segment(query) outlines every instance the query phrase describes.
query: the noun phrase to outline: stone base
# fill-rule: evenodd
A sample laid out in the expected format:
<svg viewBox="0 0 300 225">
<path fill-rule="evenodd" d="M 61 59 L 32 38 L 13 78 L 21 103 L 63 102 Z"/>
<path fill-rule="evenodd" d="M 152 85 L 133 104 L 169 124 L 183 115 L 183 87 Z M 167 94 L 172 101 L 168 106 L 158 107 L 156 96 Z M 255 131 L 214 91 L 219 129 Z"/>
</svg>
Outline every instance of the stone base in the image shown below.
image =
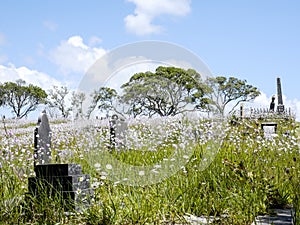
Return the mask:
<svg viewBox="0 0 300 225">
<path fill-rule="evenodd" d="M 90 205 L 90 201 L 94 193 L 93 189 L 90 189 L 90 176 L 86 174 L 82 174 L 81 166 L 77 164 L 46 164 L 44 165 L 38 165 L 35 167 L 36 177 L 29 177 L 28 184 L 29 194 L 37 198 L 37 199 L 47 197 L 45 196 L 53 197 L 55 196 L 61 199 L 64 207 L 66 211 L 73 210 L 80 211 L 84 208 Z"/>
<path fill-rule="evenodd" d="M 80 211 L 78 212 L 84 211 L 82 210 L 86 208 L 91 204 L 91 200 L 94 194 L 94 190 L 92 189 L 83 189 L 85 190 L 71 191 L 63 191 L 62 193 L 63 201 L 65 208 L 67 211 L 71 210 Z"/>
<path fill-rule="evenodd" d="M 90 181 L 90 176 L 85 174 L 81 174 L 83 175 L 63 176 L 53 176 L 40 178 L 36 177 L 29 177 L 28 180 L 28 186 L 29 192 L 35 193 L 34 192 L 38 191 L 39 188 L 45 189 L 46 188 L 52 188 L 58 191 L 75 191 L 79 190 L 88 189 L 90 186 L 89 179 Z"/>
<path fill-rule="evenodd" d="M 82 172 L 81 165 L 77 164 L 45 164 L 41 165 L 36 165 L 35 168 L 35 172 L 37 177 L 41 177 L 58 176 L 65 176 L 80 175 Z"/>
</svg>

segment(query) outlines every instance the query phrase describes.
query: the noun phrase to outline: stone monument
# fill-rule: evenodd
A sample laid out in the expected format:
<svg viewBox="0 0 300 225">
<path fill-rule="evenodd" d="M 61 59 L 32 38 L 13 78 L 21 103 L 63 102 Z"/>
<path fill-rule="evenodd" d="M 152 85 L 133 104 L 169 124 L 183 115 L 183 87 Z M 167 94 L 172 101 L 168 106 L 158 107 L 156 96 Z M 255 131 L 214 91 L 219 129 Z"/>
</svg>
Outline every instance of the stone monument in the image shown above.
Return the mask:
<svg viewBox="0 0 300 225">
<path fill-rule="evenodd" d="M 44 110 L 38 120 L 37 126 L 34 131 L 34 138 L 35 154 L 34 169 L 36 176 L 28 178 L 28 187 L 30 195 L 38 199 L 46 197 L 50 197 L 57 194 L 61 198 L 65 211 L 71 211 L 73 210 L 80 211 L 90 204 L 90 200 L 93 195 L 93 189 L 90 188 L 90 176 L 87 174 L 82 174 L 81 164 L 51 164 L 51 131 L 47 115 Z"/>
<path fill-rule="evenodd" d="M 48 164 L 51 162 L 51 130 L 49 125 L 49 121 L 45 110 L 43 110 L 40 116 L 39 115 L 37 126 L 34 131 L 34 147 L 35 151 L 34 153 L 35 165 Z"/>
<path fill-rule="evenodd" d="M 119 118 L 119 116 L 115 114 L 115 115 L 112 116 L 110 122 L 109 120 L 110 128 L 110 147 L 111 149 L 120 148 L 124 148 L 126 144 L 126 131 L 128 127 L 128 125 L 124 118 Z"/>
<path fill-rule="evenodd" d="M 265 123 L 261 123 L 261 128 L 263 131 L 265 139 L 266 138 L 272 138 L 273 135 L 277 133 L 277 123 L 275 122 L 263 122 Z"/>
<path fill-rule="evenodd" d="M 284 108 L 282 95 L 281 82 L 280 78 L 278 76 L 277 81 L 277 96 L 278 102 L 277 109 L 277 113 L 282 113 L 284 112 Z"/>
<path fill-rule="evenodd" d="M 244 119 L 245 116 L 244 105 L 242 102 L 240 105 L 240 118 L 243 119 Z"/>
<path fill-rule="evenodd" d="M 273 94 L 272 99 L 270 105 L 269 111 L 272 112 L 276 111 L 275 110 L 275 97 Z"/>
</svg>

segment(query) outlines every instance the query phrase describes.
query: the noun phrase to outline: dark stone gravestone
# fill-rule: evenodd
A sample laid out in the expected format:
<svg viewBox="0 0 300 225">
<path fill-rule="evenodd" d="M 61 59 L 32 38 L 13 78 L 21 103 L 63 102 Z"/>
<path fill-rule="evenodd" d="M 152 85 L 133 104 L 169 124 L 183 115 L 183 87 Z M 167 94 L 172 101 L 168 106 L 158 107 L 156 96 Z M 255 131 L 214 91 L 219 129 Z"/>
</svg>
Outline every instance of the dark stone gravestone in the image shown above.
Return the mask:
<svg viewBox="0 0 300 225">
<path fill-rule="evenodd" d="M 110 128 L 110 148 L 113 149 L 124 148 L 126 145 L 126 130 L 128 129 L 128 125 L 124 118 L 119 118 L 119 116 L 115 114 L 115 115 L 112 116 L 110 122 L 109 120 Z"/>
<path fill-rule="evenodd" d="M 280 113 L 284 113 L 284 108 L 285 110 L 283 103 L 282 93 L 281 84 L 280 78 L 277 78 L 277 93 L 278 101 L 277 112 Z"/>
<path fill-rule="evenodd" d="M 245 115 L 244 106 L 244 104 L 240 104 L 240 118 L 243 119 L 244 119 Z"/>
<path fill-rule="evenodd" d="M 270 105 L 269 111 L 272 112 L 276 111 L 275 110 L 275 97 L 273 94 L 272 99 Z"/>
<path fill-rule="evenodd" d="M 38 120 L 38 125 L 35 129 L 34 134 L 35 158 L 34 169 L 36 176 L 34 177 L 29 177 L 28 184 L 29 194 L 37 198 L 49 197 L 55 195 L 59 195 L 62 201 L 65 211 L 70 211 L 72 210 L 81 211 L 90 204 L 90 200 L 93 195 L 93 189 L 90 188 L 90 176 L 86 174 L 82 174 L 82 169 L 80 164 L 51 164 L 51 132 L 48 119 L 44 110 Z"/>
</svg>

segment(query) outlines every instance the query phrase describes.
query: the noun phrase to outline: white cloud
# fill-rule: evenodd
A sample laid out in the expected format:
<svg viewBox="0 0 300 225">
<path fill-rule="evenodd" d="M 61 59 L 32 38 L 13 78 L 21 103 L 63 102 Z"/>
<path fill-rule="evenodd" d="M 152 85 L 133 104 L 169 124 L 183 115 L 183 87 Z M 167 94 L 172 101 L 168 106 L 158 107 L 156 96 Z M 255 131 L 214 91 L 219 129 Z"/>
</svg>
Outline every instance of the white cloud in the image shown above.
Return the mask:
<svg viewBox="0 0 300 225">
<path fill-rule="evenodd" d="M 300 122 L 300 100 L 296 99 L 287 99 L 284 95 L 283 97 L 283 101 L 286 108 L 288 109 L 290 108 L 292 113 L 294 113 L 296 117 L 296 120 Z"/>
<path fill-rule="evenodd" d="M 126 0 L 133 3 L 137 6 L 136 7 L 134 13 L 134 14 L 127 15 L 124 19 L 125 25 L 127 30 L 137 35 L 143 35 L 161 32 L 163 28 L 159 25 L 153 24 L 153 20 L 157 17 L 161 15 L 184 16 L 191 11 L 190 6 L 191 0 L 153 0 L 149 1 L 141 0 Z"/>
<path fill-rule="evenodd" d="M 271 101 L 271 97 L 273 96 L 268 97 L 265 93 L 261 92 L 261 94 L 259 96 L 254 99 L 253 104 L 252 102 L 253 107 L 264 108 L 269 108 L 270 103 Z"/>
<path fill-rule="evenodd" d="M 17 79 L 21 79 L 26 81 L 26 83 L 34 84 L 35 85 L 40 87 L 45 90 L 47 90 L 53 86 L 54 85 L 62 85 L 60 84 L 62 83 L 57 80 L 42 72 L 36 71 L 37 70 L 32 70 L 24 66 L 17 68 L 12 64 L 9 64 L 9 66 L 6 66 L 0 65 L 0 81 L 1 83 L 11 81 L 16 81 Z"/>
<path fill-rule="evenodd" d="M 73 36 L 66 40 L 62 41 L 59 46 L 50 52 L 50 60 L 58 65 L 61 72 L 66 75 L 72 72 L 78 73 L 82 73 L 86 72 L 91 65 L 98 59 L 106 53 L 105 49 L 93 47 L 88 46 L 84 43 L 82 37 L 78 36 Z"/>
</svg>

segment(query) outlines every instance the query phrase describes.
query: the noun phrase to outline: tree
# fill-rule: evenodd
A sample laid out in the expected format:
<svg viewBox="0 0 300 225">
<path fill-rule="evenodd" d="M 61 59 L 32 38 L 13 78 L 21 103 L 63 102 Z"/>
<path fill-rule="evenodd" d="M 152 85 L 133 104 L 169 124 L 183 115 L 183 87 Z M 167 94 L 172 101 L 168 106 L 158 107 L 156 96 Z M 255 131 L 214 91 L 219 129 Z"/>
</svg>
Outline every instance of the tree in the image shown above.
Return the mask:
<svg viewBox="0 0 300 225">
<path fill-rule="evenodd" d="M 91 95 L 92 99 L 92 101 L 87 114 L 88 118 L 89 118 L 92 112 L 97 108 L 100 110 L 98 111 L 105 112 L 107 116 L 108 115 L 110 110 L 112 110 L 116 111 L 115 106 L 114 108 L 113 103 L 117 98 L 118 96 L 116 90 L 108 87 L 100 87 L 99 89 L 94 91 Z"/>
<path fill-rule="evenodd" d="M 192 69 L 185 70 L 180 68 L 170 67 L 165 67 L 159 66 L 153 74 L 152 72 L 138 73 L 133 75 L 128 82 L 122 85 L 123 93 L 121 97 L 122 102 L 130 106 L 130 111 L 134 116 L 141 115 L 147 115 L 150 117 L 156 114 L 160 116 L 173 116 L 184 112 L 197 110 L 205 108 L 209 100 L 204 96 L 209 90 L 208 86 L 202 82 L 201 75 Z"/>
<path fill-rule="evenodd" d="M 225 109 L 230 102 L 235 102 L 229 113 L 233 112 L 233 110 L 237 107 L 239 103 L 243 102 L 247 102 L 256 98 L 260 93 L 258 89 L 252 85 L 248 84 L 246 80 L 242 80 L 232 77 L 227 78 L 222 76 L 217 77 L 208 79 L 208 85 L 211 87 L 212 91 L 210 94 L 211 103 L 219 114 L 224 115 Z"/>
<path fill-rule="evenodd" d="M 5 82 L 4 84 L 0 84 L 0 88 L 1 90 L 0 94 L 1 98 L 1 104 L 8 107 L 12 109 L 12 113 L 16 115 L 17 118 L 22 118 L 28 115 L 29 112 L 36 110 L 37 106 L 42 103 L 45 103 L 47 96 L 46 92 L 41 88 L 37 86 L 31 85 L 33 84 L 26 85 L 26 81 L 20 79 L 15 82 Z"/>
<path fill-rule="evenodd" d="M 66 118 L 69 116 L 70 108 L 67 107 L 66 102 L 66 96 L 68 95 L 69 91 L 67 87 L 65 86 L 57 87 L 59 86 L 53 86 L 53 88 L 48 91 L 49 95 L 49 98 L 47 104 L 48 104 L 50 108 L 55 108 L 59 110 L 64 118 Z"/>
<path fill-rule="evenodd" d="M 72 94 L 71 100 L 71 104 L 73 108 L 73 112 L 75 113 L 76 111 L 76 117 L 81 116 L 83 116 L 83 103 L 86 98 L 86 96 L 84 92 L 77 92 L 73 91 Z"/>
</svg>

